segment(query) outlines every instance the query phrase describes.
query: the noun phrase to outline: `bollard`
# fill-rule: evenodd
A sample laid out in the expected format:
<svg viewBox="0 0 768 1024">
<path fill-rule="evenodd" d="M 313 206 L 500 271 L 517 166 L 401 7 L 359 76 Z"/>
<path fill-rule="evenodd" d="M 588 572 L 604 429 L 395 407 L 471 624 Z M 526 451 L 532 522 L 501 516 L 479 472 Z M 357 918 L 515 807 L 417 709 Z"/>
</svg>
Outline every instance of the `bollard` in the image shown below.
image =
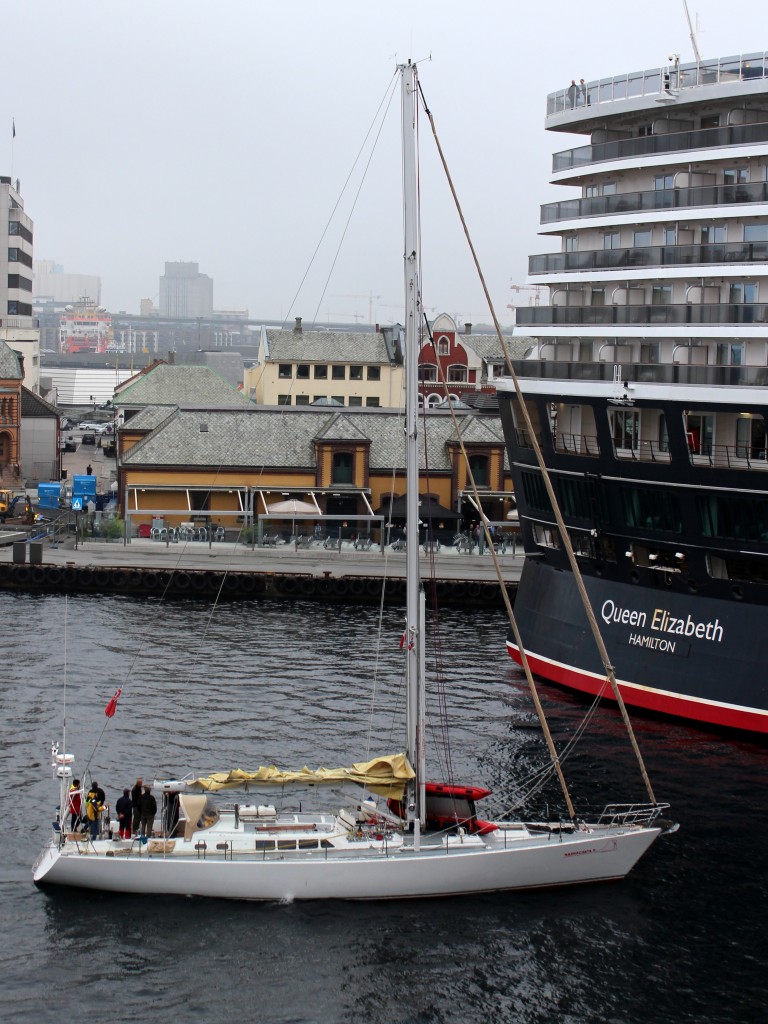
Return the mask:
<svg viewBox="0 0 768 1024">
<path fill-rule="evenodd" d="M 43 545 L 39 542 L 34 542 L 29 544 L 29 563 L 38 565 L 43 563 Z"/>
<path fill-rule="evenodd" d="M 26 562 L 26 555 L 27 547 L 26 542 L 13 542 L 13 548 L 12 557 L 13 563 L 22 564 Z"/>
</svg>

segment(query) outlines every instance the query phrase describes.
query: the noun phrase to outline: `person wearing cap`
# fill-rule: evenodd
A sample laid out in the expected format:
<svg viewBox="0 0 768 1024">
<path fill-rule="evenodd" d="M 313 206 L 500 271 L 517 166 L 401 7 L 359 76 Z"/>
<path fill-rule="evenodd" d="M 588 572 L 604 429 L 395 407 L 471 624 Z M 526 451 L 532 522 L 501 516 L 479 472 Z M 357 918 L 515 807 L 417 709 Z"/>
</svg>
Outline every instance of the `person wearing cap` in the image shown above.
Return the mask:
<svg viewBox="0 0 768 1024">
<path fill-rule="evenodd" d="M 151 838 L 154 820 L 157 810 L 157 803 L 151 791 L 151 786 L 145 784 L 139 801 L 140 811 L 140 834 L 144 837 Z"/>
<path fill-rule="evenodd" d="M 132 789 L 130 794 L 132 805 L 132 831 L 133 835 L 139 835 L 140 819 L 140 800 L 142 795 L 143 785 L 143 778 L 138 776 L 136 783 Z"/>
<path fill-rule="evenodd" d="M 117 801 L 116 806 L 119 828 L 119 835 L 121 839 L 131 839 L 132 817 L 133 807 L 129 789 L 125 788 L 122 795 Z"/>
</svg>

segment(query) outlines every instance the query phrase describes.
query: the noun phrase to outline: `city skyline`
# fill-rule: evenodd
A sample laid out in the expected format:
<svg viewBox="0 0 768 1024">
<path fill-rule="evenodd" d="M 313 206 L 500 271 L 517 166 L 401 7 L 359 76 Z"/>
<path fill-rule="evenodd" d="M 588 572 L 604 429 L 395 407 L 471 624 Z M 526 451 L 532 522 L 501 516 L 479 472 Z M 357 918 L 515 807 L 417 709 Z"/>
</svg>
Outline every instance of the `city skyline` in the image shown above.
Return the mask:
<svg viewBox="0 0 768 1024">
<path fill-rule="evenodd" d="M 509 305 L 526 305 L 532 292 L 510 292 L 510 284 L 525 285 L 528 253 L 555 249 L 555 240 L 536 239 L 539 204 L 573 192 L 546 185 L 553 150 L 573 145 L 573 136 L 545 136 L 546 95 L 583 76 L 588 80 L 664 64 L 671 54 L 694 59 L 683 6 L 650 0 L 641 19 L 605 0 L 596 0 L 586 9 L 555 0 L 543 13 L 492 0 L 471 9 L 427 0 L 415 6 L 396 1 L 383 12 L 336 0 L 316 9 L 293 3 L 282 5 L 223 3 L 214 18 L 199 0 L 171 0 L 161 8 L 141 0 L 126 9 L 101 8 L 76 0 L 63 9 L 47 0 L 8 15 L 15 36 L 34 46 L 37 72 L 30 76 L 25 47 L 9 48 L 0 77 L 1 173 L 19 177 L 27 211 L 35 224 L 35 258 L 56 260 L 71 272 L 101 277 L 103 305 L 136 314 L 143 298 L 159 299 L 158 283 L 165 262 L 193 261 L 216 282 L 215 306 L 274 320 L 393 321 L 400 319 L 402 276 L 398 103 L 390 98 L 395 64 L 410 56 L 422 63 L 421 80 L 501 323 L 513 320 Z M 422 116 L 424 300 L 427 311 L 444 310 L 462 322 L 491 320 L 431 140 L 428 120 Z M 743 0 L 735 0 L 727 15 L 711 0 L 689 4 L 702 18 L 697 42 L 703 57 L 745 52 L 744 24 L 759 38 L 768 16 Z M 320 239 L 349 174 L 350 184 L 322 244 Z M 373 153 L 362 143 L 368 132 L 379 141 Z M 391 107 L 381 131 L 376 110 Z"/>
</svg>

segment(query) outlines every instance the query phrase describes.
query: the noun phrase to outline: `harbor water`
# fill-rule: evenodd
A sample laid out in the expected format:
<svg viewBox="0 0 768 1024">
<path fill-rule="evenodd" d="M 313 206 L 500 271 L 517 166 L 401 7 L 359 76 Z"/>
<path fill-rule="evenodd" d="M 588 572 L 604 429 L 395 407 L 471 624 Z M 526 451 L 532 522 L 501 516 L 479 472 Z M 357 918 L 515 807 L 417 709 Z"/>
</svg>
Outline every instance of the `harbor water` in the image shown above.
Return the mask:
<svg viewBox="0 0 768 1024">
<path fill-rule="evenodd" d="M 41 1023 L 81 1017 L 140 1022 L 166 1017 L 207 1023 L 259 1020 L 273 1024 L 313 1022 L 557 1022 L 561 1024 L 740 1024 L 765 1019 L 768 828 L 765 823 L 767 746 L 744 737 L 724 737 L 676 723 L 636 718 L 636 728 L 658 801 L 668 801 L 681 830 L 659 840 L 631 876 L 621 883 L 568 890 L 383 904 L 248 904 L 35 890 L 30 867 L 49 834 L 58 794 L 50 769 L 50 742 L 61 737 L 66 676 L 67 744 L 81 778 L 97 778 L 113 806 L 123 787 L 143 779 L 273 763 L 293 767 L 343 764 L 402 748 L 401 612 L 386 607 L 380 634 L 378 609 L 262 601 L 222 605 L 98 596 L 69 597 L 3 593 L 0 598 L 3 619 L 0 735 L 0 783 L 2 787 L 0 968 L 3 1019 Z M 434 654 L 445 674 L 446 712 L 433 700 L 429 755 L 437 776 L 449 750 L 455 780 L 493 788 L 481 812 L 490 816 L 516 804 L 529 777 L 548 760 L 523 676 L 505 653 L 506 622 L 502 613 L 449 611 L 441 613 Z M 609 801 L 645 800 L 642 782 L 615 708 L 600 708 L 565 767 L 577 808 L 585 816 Z M 558 745 L 572 737 L 588 706 L 576 697 L 545 686 L 541 692 Z M 527 812 L 555 816 L 562 804 L 550 785 L 527 802 Z M 270 794 L 269 801 L 287 806 L 319 797 L 311 792 Z M 107 720 L 103 709 L 118 687 L 124 688 L 115 717 Z"/>
</svg>

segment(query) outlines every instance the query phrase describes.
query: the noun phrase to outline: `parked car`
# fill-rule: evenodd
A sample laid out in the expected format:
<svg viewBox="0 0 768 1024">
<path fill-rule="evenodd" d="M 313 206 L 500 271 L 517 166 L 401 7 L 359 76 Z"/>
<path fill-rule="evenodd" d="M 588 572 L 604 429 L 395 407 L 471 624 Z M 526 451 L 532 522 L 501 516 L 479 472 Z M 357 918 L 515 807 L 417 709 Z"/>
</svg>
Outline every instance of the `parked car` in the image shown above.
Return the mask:
<svg viewBox="0 0 768 1024">
<path fill-rule="evenodd" d="M 95 433 L 91 432 L 87 432 L 82 434 L 81 443 L 84 445 L 96 445 L 96 437 Z"/>
<path fill-rule="evenodd" d="M 85 421 L 78 424 L 78 429 L 84 431 L 100 434 L 107 432 L 111 425 L 107 423 L 100 423 Z"/>
<path fill-rule="evenodd" d="M 61 438 L 59 445 L 61 451 L 66 452 L 77 452 L 77 445 L 73 438 L 70 437 L 65 439 Z"/>
</svg>

